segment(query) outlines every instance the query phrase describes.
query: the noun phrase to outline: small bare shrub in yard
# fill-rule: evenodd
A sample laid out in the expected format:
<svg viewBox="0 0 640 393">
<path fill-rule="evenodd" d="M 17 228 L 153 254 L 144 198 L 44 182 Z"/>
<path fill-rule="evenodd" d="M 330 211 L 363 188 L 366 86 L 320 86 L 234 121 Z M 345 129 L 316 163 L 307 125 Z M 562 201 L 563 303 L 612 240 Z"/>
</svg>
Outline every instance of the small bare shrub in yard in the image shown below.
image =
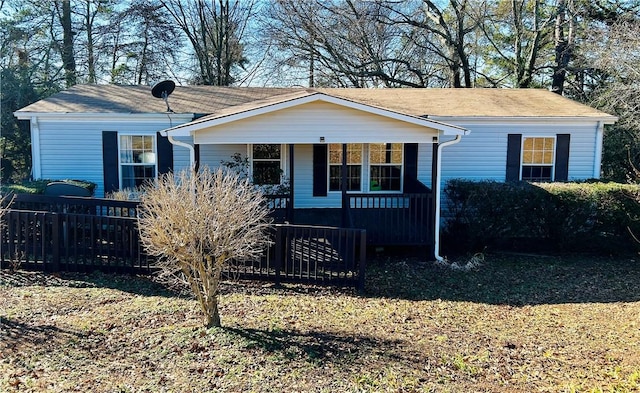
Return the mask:
<svg viewBox="0 0 640 393">
<path fill-rule="evenodd" d="M 484 253 L 477 253 L 472 256 L 465 262 L 455 261 L 451 262 L 446 259 L 442 261 L 437 261 L 436 264 L 445 267 L 449 268 L 453 270 L 464 271 L 470 271 L 478 268 L 484 264 L 485 258 Z"/>
<path fill-rule="evenodd" d="M 186 281 L 197 300 L 204 315 L 205 326 L 220 326 L 218 307 L 219 286 L 222 268 L 232 261 L 244 261 L 259 258 L 268 241 L 267 232 L 269 221 L 269 211 L 262 195 L 246 180 L 241 180 L 238 174 L 220 169 L 214 173 L 206 167 L 197 173 L 183 171 L 176 175 L 166 175 L 160 178 L 156 186 L 149 186 L 141 196 L 139 224 L 142 243 L 151 255 L 158 257 L 162 276 L 175 282 Z"/>
</svg>

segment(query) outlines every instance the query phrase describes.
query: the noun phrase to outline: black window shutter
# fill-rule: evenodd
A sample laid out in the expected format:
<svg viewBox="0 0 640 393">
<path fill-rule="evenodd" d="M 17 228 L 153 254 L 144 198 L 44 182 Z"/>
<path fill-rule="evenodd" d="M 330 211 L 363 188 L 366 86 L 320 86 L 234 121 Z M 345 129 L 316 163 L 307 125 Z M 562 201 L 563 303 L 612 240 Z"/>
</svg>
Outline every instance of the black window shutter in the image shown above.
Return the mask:
<svg viewBox="0 0 640 393">
<path fill-rule="evenodd" d="M 554 181 L 568 181 L 569 154 L 570 144 L 570 134 L 558 134 L 556 137 L 556 157 L 555 170 Z"/>
<path fill-rule="evenodd" d="M 411 186 L 414 185 L 418 177 L 418 143 L 408 143 L 404 145 L 404 192 L 411 192 L 413 191 Z"/>
<path fill-rule="evenodd" d="M 199 171 L 200 163 L 200 144 L 194 144 L 194 152 L 195 166 L 194 170 L 197 172 Z"/>
<path fill-rule="evenodd" d="M 506 167 L 506 174 L 505 181 L 510 182 L 516 181 L 520 180 L 521 149 L 522 138 L 522 134 L 508 134 L 507 152 Z"/>
<path fill-rule="evenodd" d="M 105 194 L 119 190 L 118 146 L 118 135 L 116 131 L 103 131 L 102 134 L 103 160 L 103 172 L 104 190 Z"/>
<path fill-rule="evenodd" d="M 327 196 L 328 178 L 328 146 L 325 144 L 314 144 L 313 149 L 313 196 Z"/>
<path fill-rule="evenodd" d="M 158 173 L 159 175 L 167 173 L 173 171 L 173 144 L 169 143 L 168 137 L 164 137 L 157 133 L 157 157 Z"/>
</svg>

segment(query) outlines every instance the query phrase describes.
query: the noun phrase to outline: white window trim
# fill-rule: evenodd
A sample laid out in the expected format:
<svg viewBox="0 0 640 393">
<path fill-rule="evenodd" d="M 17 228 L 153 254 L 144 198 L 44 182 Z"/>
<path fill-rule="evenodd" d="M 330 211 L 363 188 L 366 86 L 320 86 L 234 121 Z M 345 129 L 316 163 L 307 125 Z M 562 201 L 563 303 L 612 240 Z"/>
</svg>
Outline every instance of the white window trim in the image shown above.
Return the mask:
<svg viewBox="0 0 640 393">
<path fill-rule="evenodd" d="M 360 190 L 348 190 L 347 193 L 357 194 L 360 193 L 364 193 L 364 189 L 365 169 L 366 156 L 368 149 L 368 144 L 364 143 L 360 143 L 362 146 L 362 162 L 360 163 L 361 169 Z M 331 164 L 330 159 L 330 147 L 328 143 L 327 147 L 328 151 L 327 158 L 327 193 L 341 193 L 341 190 L 331 190 L 330 183 L 330 173 L 331 165 L 342 165 L 340 164 Z M 349 165 L 358 165 L 356 164 L 346 164 Z M 338 144 L 341 146 L 343 144 Z"/>
<path fill-rule="evenodd" d="M 347 191 L 347 193 L 354 194 L 400 194 L 404 193 L 404 173 L 405 169 L 404 160 L 404 143 L 401 143 L 401 151 L 402 155 L 401 159 L 400 190 L 388 190 L 370 191 L 370 169 L 371 165 L 370 161 L 370 143 L 362 143 L 363 147 L 362 153 L 361 174 L 361 182 L 359 191 Z M 341 193 L 341 190 L 330 190 L 330 168 L 331 164 L 330 161 L 329 152 L 328 150 L 327 159 L 327 192 L 331 194 Z M 390 166 L 395 164 L 380 164 Z M 326 149 L 329 149 L 328 144 Z"/>
<path fill-rule="evenodd" d="M 123 174 L 122 169 L 123 165 L 128 166 L 151 166 L 148 164 L 122 163 L 121 158 L 121 136 L 137 136 L 152 137 L 153 139 L 152 145 L 155 156 L 154 171 L 154 180 L 158 180 L 158 163 L 157 140 L 157 135 L 148 133 L 138 133 L 129 131 L 127 132 L 117 132 L 118 152 L 117 150 L 118 158 L 118 174 L 119 190 L 123 190 Z"/>
<path fill-rule="evenodd" d="M 280 185 L 284 184 L 288 176 L 288 146 L 287 144 L 280 144 L 280 150 L 281 154 L 280 161 L 280 169 L 282 172 L 280 179 Z M 253 165 L 254 161 L 253 156 L 253 148 L 254 144 L 247 144 L 247 151 L 248 163 L 249 163 L 247 171 L 249 179 L 253 180 Z"/>
<path fill-rule="evenodd" d="M 556 135 L 522 135 L 521 141 L 520 154 L 519 180 L 523 180 L 523 166 L 547 166 L 551 167 L 551 181 L 555 180 L 556 153 L 557 147 L 557 139 Z M 525 140 L 529 138 L 553 138 L 553 143 L 552 164 L 524 164 L 524 148 Z"/>
<path fill-rule="evenodd" d="M 404 172 L 405 168 L 404 161 L 404 143 L 401 143 L 401 160 L 400 164 L 401 168 L 400 177 L 400 190 L 390 190 L 370 191 L 369 188 L 371 179 L 370 178 L 370 169 L 372 165 L 370 160 L 370 153 L 369 144 L 367 144 L 367 176 L 368 182 L 367 191 L 368 193 L 385 194 L 396 194 L 404 192 Z M 373 165 L 388 166 L 393 166 L 398 165 L 393 163 L 377 164 L 373 164 Z"/>
</svg>

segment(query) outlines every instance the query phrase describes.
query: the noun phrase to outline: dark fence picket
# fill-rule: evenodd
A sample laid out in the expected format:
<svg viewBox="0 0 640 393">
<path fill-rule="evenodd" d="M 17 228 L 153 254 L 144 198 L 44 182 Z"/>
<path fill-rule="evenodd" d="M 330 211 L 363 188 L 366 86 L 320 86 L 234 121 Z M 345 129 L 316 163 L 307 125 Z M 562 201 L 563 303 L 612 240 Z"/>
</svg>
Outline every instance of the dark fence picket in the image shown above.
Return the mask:
<svg viewBox="0 0 640 393">
<path fill-rule="evenodd" d="M 74 197 L 58 197 L 28 196 L 16 198 L 2 219 L 0 247 L 0 268 L 6 268 L 18 264 L 24 268 L 47 271 L 87 271 L 100 270 L 110 272 L 147 273 L 153 270 L 153 261 L 146 254 L 140 243 L 137 225 L 137 203 Z M 303 282 L 319 284 L 362 286 L 364 281 L 364 268 L 366 264 L 366 232 L 360 229 L 274 224 L 270 230 L 271 243 L 258 261 L 242 262 L 225 267 L 224 274 L 229 277 L 266 280 L 281 282 Z M 272 198 L 274 209 L 287 212 L 288 200 L 283 197 Z M 23 210 L 28 207 L 37 210 Z"/>
<path fill-rule="evenodd" d="M 144 273 L 149 271 L 149 258 L 140 249 L 138 242 L 137 219 L 130 217 L 121 217 L 35 211 L 27 211 L 11 209 L 6 212 L 3 218 L 2 240 L 0 242 L 0 267 L 8 267 L 13 264 L 19 265 L 24 268 L 48 271 L 81 271 L 102 270 L 110 272 L 121 272 Z"/>
<path fill-rule="evenodd" d="M 227 276 L 241 278 L 270 280 L 278 284 L 282 282 L 301 282 L 317 284 L 356 286 L 360 288 L 363 284 L 366 264 L 366 231 L 359 229 L 308 226 L 284 224 L 274 224 L 275 231 L 272 235 L 273 241 L 260 260 L 246 263 L 253 267 L 252 271 L 242 270 L 243 263 L 237 263 L 229 266 L 223 271 Z"/>
<path fill-rule="evenodd" d="M 431 193 L 416 193 L 412 194 L 348 194 L 352 227 L 357 228 L 366 228 L 368 243 L 374 245 L 428 245 L 433 243 L 433 234 L 431 208 L 432 198 Z"/>
</svg>

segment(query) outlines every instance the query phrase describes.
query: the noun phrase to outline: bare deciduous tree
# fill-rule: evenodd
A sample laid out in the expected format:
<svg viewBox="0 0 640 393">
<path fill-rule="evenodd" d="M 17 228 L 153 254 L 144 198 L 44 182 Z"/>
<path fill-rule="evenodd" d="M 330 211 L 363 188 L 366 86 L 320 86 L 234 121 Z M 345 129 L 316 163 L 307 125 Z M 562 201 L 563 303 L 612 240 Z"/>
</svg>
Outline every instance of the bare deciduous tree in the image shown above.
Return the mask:
<svg viewBox="0 0 640 393">
<path fill-rule="evenodd" d="M 502 0 L 498 2 L 486 2 L 484 9 L 476 10 L 475 15 L 482 30 L 481 40 L 488 43 L 484 61 L 486 69 L 481 73 L 493 88 L 505 86 L 524 88 L 533 87 L 535 78 L 540 79 L 541 70 L 546 66 L 546 55 L 549 51 L 552 38 L 553 16 L 553 7 L 548 6 L 542 0 Z"/>
<path fill-rule="evenodd" d="M 198 71 L 194 73 L 193 83 L 209 85 L 226 86 L 233 84 L 236 80 L 235 72 L 238 67 L 243 68 L 248 61 L 244 54 L 244 46 L 243 41 L 247 25 L 254 16 L 257 1 L 253 0 L 240 1 L 214 0 L 208 2 L 201 0 L 180 1 L 176 0 L 159 0 L 171 16 L 176 24 L 183 32 L 191 45 L 197 61 Z"/>
<path fill-rule="evenodd" d="M 234 261 L 243 261 L 258 258 L 269 241 L 266 232 L 269 225 L 269 211 L 261 193 L 246 180 L 241 180 L 238 174 L 220 169 L 214 172 L 205 167 L 197 173 L 184 171 L 174 175 L 170 174 L 162 177 L 156 186 L 149 186 L 142 197 L 139 221 L 140 234 L 142 243 L 151 255 L 158 257 L 162 274 L 165 278 L 186 281 L 195 296 L 204 315 L 204 323 L 207 327 L 220 326 L 218 307 L 221 272 L 224 266 Z"/>
</svg>

